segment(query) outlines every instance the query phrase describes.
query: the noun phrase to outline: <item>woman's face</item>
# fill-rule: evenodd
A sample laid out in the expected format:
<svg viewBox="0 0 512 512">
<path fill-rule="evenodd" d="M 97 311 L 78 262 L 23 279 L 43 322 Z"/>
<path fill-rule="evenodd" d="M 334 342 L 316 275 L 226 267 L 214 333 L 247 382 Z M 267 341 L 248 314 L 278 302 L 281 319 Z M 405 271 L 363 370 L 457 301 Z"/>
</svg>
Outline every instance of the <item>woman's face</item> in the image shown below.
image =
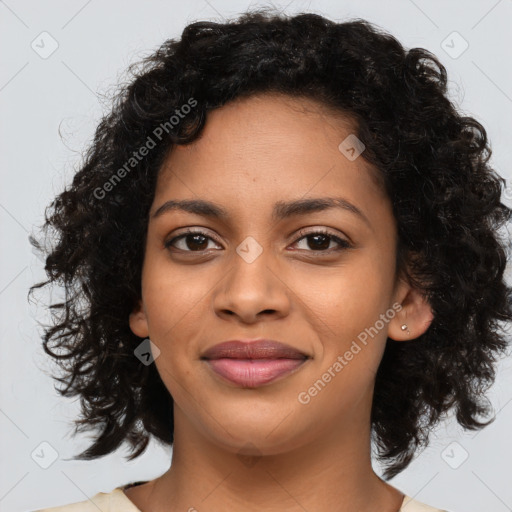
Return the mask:
<svg viewBox="0 0 512 512">
<path fill-rule="evenodd" d="M 202 137 L 188 146 L 175 146 L 161 170 L 150 214 L 142 279 L 142 302 L 129 318 L 134 334 L 149 338 L 161 350 L 154 363 L 175 402 L 175 438 L 188 431 L 238 454 L 249 441 L 255 453 L 269 454 L 282 452 L 334 431 L 367 429 L 375 376 L 388 335 L 398 340 L 406 337 L 400 326 L 404 320 L 397 312 L 410 287 L 395 276 L 396 227 L 389 199 L 371 177 L 372 168 L 353 149 L 350 138 L 340 149 L 340 143 L 353 132 L 348 121 L 334 117 L 314 102 L 275 95 L 259 95 L 230 103 L 210 113 Z M 236 384 L 213 372 L 211 363 L 201 358 L 206 350 L 225 340 L 268 338 L 285 343 L 309 356 L 295 370 L 267 383 L 253 386 Z M 168 201 L 207 201 L 226 214 L 214 217 L 204 207 L 193 212 L 177 208 L 158 209 Z M 296 202 L 304 206 L 316 199 L 343 199 L 345 206 L 300 208 L 288 206 Z M 189 230 L 202 234 L 178 238 Z"/>
</svg>

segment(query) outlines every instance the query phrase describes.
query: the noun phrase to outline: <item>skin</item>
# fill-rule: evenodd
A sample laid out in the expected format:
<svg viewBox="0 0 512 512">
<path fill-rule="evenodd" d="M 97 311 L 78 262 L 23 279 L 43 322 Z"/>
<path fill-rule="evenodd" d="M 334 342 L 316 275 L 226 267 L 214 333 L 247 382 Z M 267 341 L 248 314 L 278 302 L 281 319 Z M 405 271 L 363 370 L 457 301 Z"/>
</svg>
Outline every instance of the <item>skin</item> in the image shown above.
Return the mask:
<svg viewBox="0 0 512 512">
<path fill-rule="evenodd" d="M 220 220 L 174 209 L 149 220 L 142 280 L 142 299 L 130 316 L 130 327 L 137 336 L 150 338 L 161 352 L 154 364 L 174 400 L 175 436 L 171 468 L 159 478 L 125 492 L 142 512 L 185 511 L 330 511 L 398 512 L 405 495 L 379 478 L 370 465 L 370 413 L 376 372 L 382 357 L 387 337 L 405 342 L 425 332 L 433 318 L 431 308 L 421 294 L 395 273 L 397 231 L 390 200 L 371 175 L 376 171 L 361 156 L 350 162 L 337 147 L 355 129 L 348 118 L 334 114 L 315 101 L 274 94 L 261 94 L 233 101 L 211 112 L 200 140 L 172 149 L 160 171 L 150 215 L 169 199 L 205 199 L 226 208 L 228 219 Z M 243 388 L 221 380 L 200 357 L 203 351 L 223 340 L 262 337 L 283 341 L 311 356 L 296 372 L 258 388 Z M 308 404 L 299 403 L 298 394 L 309 389 L 365 329 L 373 325 L 395 303 L 403 308 L 364 346 Z M 347 209 L 333 208 L 273 221 L 270 214 L 277 201 L 341 196 L 362 211 L 368 222 Z M 235 249 L 250 235 L 264 251 L 250 264 Z M 164 243 L 184 233 L 186 227 L 200 230 L 212 239 L 181 239 L 166 249 Z M 308 237 L 323 228 L 351 244 L 351 249 L 340 248 L 334 239 Z"/>
</svg>

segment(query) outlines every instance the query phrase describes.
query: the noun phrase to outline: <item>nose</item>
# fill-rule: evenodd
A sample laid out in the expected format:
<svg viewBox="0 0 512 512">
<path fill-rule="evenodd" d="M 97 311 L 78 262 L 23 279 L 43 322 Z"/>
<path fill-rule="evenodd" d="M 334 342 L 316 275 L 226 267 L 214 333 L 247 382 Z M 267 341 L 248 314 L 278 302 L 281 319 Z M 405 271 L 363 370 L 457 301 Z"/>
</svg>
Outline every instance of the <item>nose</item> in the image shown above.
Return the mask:
<svg viewBox="0 0 512 512">
<path fill-rule="evenodd" d="M 225 275 L 219 282 L 214 292 L 213 303 L 215 313 L 219 316 L 226 317 L 235 316 L 241 322 L 249 324 L 259 321 L 263 318 L 274 319 L 281 318 L 289 314 L 291 291 L 284 281 L 273 256 L 269 249 L 265 249 L 256 257 L 246 257 L 242 243 L 238 251 L 234 252 Z"/>
</svg>

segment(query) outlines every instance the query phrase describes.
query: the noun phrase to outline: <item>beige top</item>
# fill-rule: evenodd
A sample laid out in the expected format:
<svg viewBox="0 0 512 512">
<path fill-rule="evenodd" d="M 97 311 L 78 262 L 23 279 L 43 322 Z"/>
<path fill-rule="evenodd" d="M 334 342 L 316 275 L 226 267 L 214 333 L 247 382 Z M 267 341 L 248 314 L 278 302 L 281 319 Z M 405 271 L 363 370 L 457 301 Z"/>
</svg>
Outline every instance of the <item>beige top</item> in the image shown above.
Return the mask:
<svg viewBox="0 0 512 512">
<path fill-rule="evenodd" d="M 122 487 L 118 487 L 109 493 L 98 493 L 89 500 L 84 501 L 68 505 L 42 509 L 34 512 L 98 512 L 99 509 L 102 512 L 141 512 L 129 499 L 124 493 Z M 398 512 L 450 512 L 435 508 L 419 502 L 406 495 Z"/>
</svg>

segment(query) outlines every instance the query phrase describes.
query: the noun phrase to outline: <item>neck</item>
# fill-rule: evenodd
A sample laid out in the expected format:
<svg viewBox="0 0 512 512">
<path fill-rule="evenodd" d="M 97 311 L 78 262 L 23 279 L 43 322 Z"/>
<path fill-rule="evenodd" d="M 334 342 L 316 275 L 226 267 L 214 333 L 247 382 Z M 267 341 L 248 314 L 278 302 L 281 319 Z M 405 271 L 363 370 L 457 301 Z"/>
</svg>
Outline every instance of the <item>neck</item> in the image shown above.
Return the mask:
<svg viewBox="0 0 512 512">
<path fill-rule="evenodd" d="M 380 479 L 372 469 L 370 453 L 370 433 L 368 429 L 363 433 L 368 422 L 351 421 L 349 425 L 334 431 L 318 433 L 308 442 L 279 453 L 262 454 L 253 445 L 253 450 L 224 448 L 206 438 L 193 428 L 182 413 L 175 407 L 175 434 L 171 467 L 166 473 L 139 491 L 139 503 L 133 498 L 136 487 L 128 495 L 143 512 L 172 512 L 180 510 L 219 512 L 229 510 L 281 512 L 324 509 L 338 512 L 369 511 L 396 512 L 400 509 L 404 496 L 401 492 Z"/>
</svg>

